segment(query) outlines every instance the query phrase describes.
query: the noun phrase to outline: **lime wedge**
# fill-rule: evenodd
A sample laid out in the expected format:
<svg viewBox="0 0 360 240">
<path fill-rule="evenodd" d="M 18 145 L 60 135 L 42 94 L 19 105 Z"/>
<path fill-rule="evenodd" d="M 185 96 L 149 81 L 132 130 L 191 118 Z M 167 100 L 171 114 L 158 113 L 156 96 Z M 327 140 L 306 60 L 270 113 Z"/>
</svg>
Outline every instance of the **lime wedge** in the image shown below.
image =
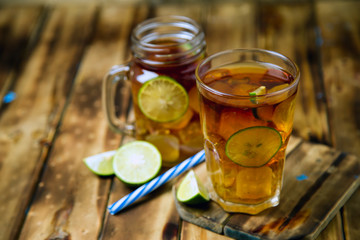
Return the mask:
<svg viewBox="0 0 360 240">
<path fill-rule="evenodd" d="M 116 151 L 110 151 L 106 152 L 95 155 L 88 157 L 83 160 L 87 167 L 94 173 L 101 176 L 107 176 L 112 175 L 114 174 L 113 167 L 113 157 Z"/>
<path fill-rule="evenodd" d="M 180 184 L 178 189 L 177 192 L 176 196 L 178 200 L 179 201 L 183 203 L 192 205 L 197 204 L 203 203 L 209 201 L 209 195 L 207 190 L 204 186 L 200 181 L 198 177 L 193 170 L 190 170 Z"/>
<path fill-rule="evenodd" d="M 153 145 L 147 142 L 143 141 L 135 141 L 126 144 L 120 147 L 116 153 L 113 160 L 113 167 L 115 174 L 120 180 L 129 185 L 135 186 L 143 184 L 151 180 L 157 175 L 160 170 L 161 166 L 161 157 L 160 153 L 157 148 Z"/>
<path fill-rule="evenodd" d="M 252 96 L 262 95 L 266 93 L 266 88 L 265 86 L 261 86 L 255 90 L 251 92 L 249 92 L 249 95 Z"/>
<path fill-rule="evenodd" d="M 259 167 L 263 166 L 271 160 L 273 156 L 277 153 L 280 148 L 282 144 L 282 138 L 280 134 L 276 129 L 268 127 L 262 126 L 256 126 L 243 129 L 233 134 L 227 141 L 225 149 L 227 156 L 235 163 L 244 167 Z"/>
<path fill-rule="evenodd" d="M 249 92 L 249 96 L 251 96 L 250 101 L 255 104 L 259 103 L 258 102 L 256 98 L 256 96 L 261 95 L 267 94 L 266 93 L 266 88 L 265 86 L 261 86 L 255 90 L 251 92 Z"/>
<path fill-rule="evenodd" d="M 189 102 L 188 95 L 185 89 L 177 82 L 173 79 L 169 77 L 163 76 L 159 76 L 146 82 L 140 89 L 138 95 L 138 101 L 139 107 L 142 113 L 148 118 L 154 121 L 159 122 L 169 122 L 174 121 L 178 119 L 185 114 L 187 110 Z"/>
</svg>

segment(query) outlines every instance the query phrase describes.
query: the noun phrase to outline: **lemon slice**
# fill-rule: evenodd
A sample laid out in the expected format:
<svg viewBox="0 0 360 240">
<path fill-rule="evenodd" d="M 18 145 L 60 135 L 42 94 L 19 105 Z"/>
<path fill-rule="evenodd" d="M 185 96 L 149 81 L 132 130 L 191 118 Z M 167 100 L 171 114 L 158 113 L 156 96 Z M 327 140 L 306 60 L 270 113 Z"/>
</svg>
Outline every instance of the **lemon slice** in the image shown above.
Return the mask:
<svg viewBox="0 0 360 240">
<path fill-rule="evenodd" d="M 157 148 L 153 145 L 147 142 L 143 141 L 135 141 L 126 144 L 120 147 L 114 156 L 113 163 L 113 167 L 115 174 L 120 180 L 129 185 L 136 186 L 143 184 L 151 180 L 157 175 L 160 170 L 161 166 L 161 157 L 160 153 Z"/>
<path fill-rule="evenodd" d="M 204 186 L 200 181 L 198 177 L 193 170 L 190 170 L 180 184 L 178 189 L 177 192 L 176 196 L 178 200 L 179 201 L 183 203 L 192 205 L 197 204 L 203 203 L 209 201 L 209 195 L 207 190 Z"/>
<path fill-rule="evenodd" d="M 225 151 L 227 156 L 235 163 L 244 167 L 259 167 L 263 166 L 271 160 L 273 156 L 277 153 L 280 148 L 282 144 L 282 138 L 280 134 L 276 129 L 268 127 L 262 126 L 256 126 L 243 129 L 233 134 L 228 140 L 226 144 Z"/>
<path fill-rule="evenodd" d="M 83 160 L 86 166 L 94 173 L 100 176 L 107 176 L 112 175 L 114 174 L 113 167 L 113 157 L 116 151 L 114 150 L 115 151 L 111 151 L 105 152 L 95 155 L 88 157 Z"/>
<path fill-rule="evenodd" d="M 159 122 L 169 122 L 174 121 L 178 119 L 185 114 L 187 110 L 189 102 L 188 94 L 184 88 L 177 82 L 173 79 L 169 77 L 163 76 L 159 76 L 146 82 L 140 89 L 138 95 L 138 101 L 139 107 L 142 113 L 148 118 L 154 121 Z"/>
</svg>

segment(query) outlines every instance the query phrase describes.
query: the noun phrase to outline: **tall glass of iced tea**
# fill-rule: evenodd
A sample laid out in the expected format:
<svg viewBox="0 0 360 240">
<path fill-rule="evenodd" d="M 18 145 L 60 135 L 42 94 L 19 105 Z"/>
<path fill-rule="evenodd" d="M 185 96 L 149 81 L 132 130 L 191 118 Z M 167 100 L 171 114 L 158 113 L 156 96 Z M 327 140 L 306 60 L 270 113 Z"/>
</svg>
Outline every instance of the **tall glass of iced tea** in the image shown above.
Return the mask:
<svg viewBox="0 0 360 240">
<path fill-rule="evenodd" d="M 203 139 L 199 119 L 199 108 L 195 74 L 196 67 L 205 56 L 206 45 L 201 27 L 191 19 L 180 16 L 165 16 L 147 20 L 134 27 L 131 37 L 132 60 L 126 64 L 114 66 L 105 78 L 103 88 L 103 99 L 106 115 L 111 127 L 117 132 L 133 134 L 138 138 L 151 142 L 158 148 L 162 155 L 163 165 L 168 166 L 174 165 L 199 151 L 203 148 Z M 134 125 L 126 124 L 116 116 L 116 108 L 121 108 L 122 104 L 121 99 L 117 100 L 116 95 L 124 91 L 126 85 L 131 85 L 131 91 L 136 121 Z"/>
<path fill-rule="evenodd" d="M 197 84 L 200 95 L 200 117 L 205 140 L 206 164 L 211 184 L 210 195 L 225 211 L 256 214 L 267 208 L 278 205 L 282 182 L 285 157 L 285 152 L 292 129 L 295 101 L 300 76 L 298 67 L 290 59 L 276 52 L 258 49 L 236 49 L 218 53 L 207 58 L 196 69 Z"/>
</svg>

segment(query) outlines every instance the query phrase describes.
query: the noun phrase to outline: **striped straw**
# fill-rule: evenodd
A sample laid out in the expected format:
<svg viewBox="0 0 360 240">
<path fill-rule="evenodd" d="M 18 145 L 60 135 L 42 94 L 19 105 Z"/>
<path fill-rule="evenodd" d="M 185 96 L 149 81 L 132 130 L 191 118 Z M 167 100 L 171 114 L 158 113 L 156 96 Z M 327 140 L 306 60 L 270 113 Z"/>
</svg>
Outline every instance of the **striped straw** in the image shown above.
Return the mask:
<svg viewBox="0 0 360 240">
<path fill-rule="evenodd" d="M 169 181 L 186 171 L 200 163 L 204 161 L 205 157 L 205 152 L 203 150 L 170 169 L 161 175 L 155 178 L 149 182 L 136 189 L 136 190 L 122 198 L 108 207 L 109 212 L 113 215 L 130 205 L 135 201 L 153 191 L 165 183 Z"/>
</svg>

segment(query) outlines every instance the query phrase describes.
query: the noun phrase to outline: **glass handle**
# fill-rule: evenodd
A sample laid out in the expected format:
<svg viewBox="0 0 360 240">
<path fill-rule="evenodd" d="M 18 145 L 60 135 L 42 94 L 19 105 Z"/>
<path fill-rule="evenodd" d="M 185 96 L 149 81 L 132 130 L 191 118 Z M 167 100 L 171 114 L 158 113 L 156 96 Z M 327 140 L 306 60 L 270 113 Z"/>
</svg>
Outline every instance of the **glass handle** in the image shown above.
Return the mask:
<svg viewBox="0 0 360 240">
<path fill-rule="evenodd" d="M 116 112 L 118 112 L 120 116 L 124 116 L 127 111 L 127 107 L 124 103 L 128 102 L 128 93 L 130 93 L 129 71 L 130 69 L 129 64 L 122 65 L 116 65 L 112 67 L 103 80 L 102 95 L 103 108 L 108 122 L 112 130 L 118 133 L 122 133 L 127 135 L 134 136 L 135 134 L 135 128 L 134 124 L 126 123 L 125 119 L 120 119 L 116 116 Z M 115 106 L 115 102 L 119 102 L 119 105 Z M 117 99 L 120 98 L 120 100 Z"/>
</svg>

